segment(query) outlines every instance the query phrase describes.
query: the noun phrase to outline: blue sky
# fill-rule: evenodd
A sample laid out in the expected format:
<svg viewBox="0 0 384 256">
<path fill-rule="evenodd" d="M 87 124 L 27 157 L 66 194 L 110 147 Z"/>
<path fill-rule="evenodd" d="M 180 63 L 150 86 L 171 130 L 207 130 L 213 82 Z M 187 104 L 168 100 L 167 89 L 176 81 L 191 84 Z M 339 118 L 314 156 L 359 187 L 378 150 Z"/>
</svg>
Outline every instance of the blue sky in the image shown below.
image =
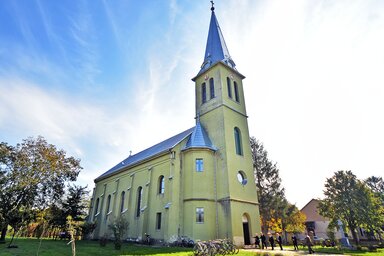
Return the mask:
<svg viewBox="0 0 384 256">
<path fill-rule="evenodd" d="M 203 60 L 210 16 L 210 1 L 155 1 L 44 1 L 4 1 L 0 7 L 0 139 L 14 145 L 26 137 L 42 135 L 51 143 L 81 159 L 84 169 L 77 180 L 93 189 L 93 179 L 129 155 L 130 151 L 136 153 L 194 125 L 194 85 L 191 80 L 198 72 Z M 334 1 L 274 0 L 217 0 L 216 13 L 230 53 L 239 71 L 247 77 L 244 81 L 250 134 L 263 142 L 272 159 L 278 163 L 288 199 L 300 207 L 312 198 L 321 197 L 325 179 L 338 170 L 351 170 L 360 178 L 383 174 L 384 116 L 384 2 L 369 0 Z"/>
</svg>

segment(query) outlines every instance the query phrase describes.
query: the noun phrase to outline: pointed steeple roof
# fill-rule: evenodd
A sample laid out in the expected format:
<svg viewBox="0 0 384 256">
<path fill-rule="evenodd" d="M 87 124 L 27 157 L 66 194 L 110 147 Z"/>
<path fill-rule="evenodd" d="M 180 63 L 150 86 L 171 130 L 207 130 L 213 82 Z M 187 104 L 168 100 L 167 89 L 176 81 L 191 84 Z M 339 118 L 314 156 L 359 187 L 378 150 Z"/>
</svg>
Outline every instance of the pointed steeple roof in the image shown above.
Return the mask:
<svg viewBox="0 0 384 256">
<path fill-rule="evenodd" d="M 192 148 L 207 148 L 216 151 L 217 149 L 212 143 L 208 135 L 205 130 L 201 125 L 200 120 L 198 116 L 196 125 L 185 146 L 183 149 L 184 150 Z"/>
<path fill-rule="evenodd" d="M 205 54 L 204 61 L 199 72 L 199 74 L 206 70 L 215 64 L 220 61 L 232 68 L 235 69 L 235 63 L 231 58 L 228 50 L 223 36 L 218 22 L 214 11 L 213 2 L 212 4 L 211 13 L 211 17 L 209 29 L 207 42 Z"/>
</svg>

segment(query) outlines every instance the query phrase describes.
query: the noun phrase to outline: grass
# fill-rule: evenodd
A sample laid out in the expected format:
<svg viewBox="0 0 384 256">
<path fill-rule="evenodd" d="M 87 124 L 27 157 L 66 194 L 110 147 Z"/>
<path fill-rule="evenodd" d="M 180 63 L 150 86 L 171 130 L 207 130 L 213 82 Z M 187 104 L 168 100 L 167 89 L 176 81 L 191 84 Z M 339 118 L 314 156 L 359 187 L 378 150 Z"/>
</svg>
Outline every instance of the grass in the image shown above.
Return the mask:
<svg viewBox="0 0 384 256">
<path fill-rule="evenodd" d="M 383 256 L 384 254 L 384 249 L 377 249 L 377 252 L 373 252 L 369 251 L 367 247 L 363 247 L 363 249 L 361 250 L 342 249 L 327 247 L 317 246 L 313 246 L 313 250 L 317 253 L 328 254 L 353 255 L 351 256 Z M 307 247 L 302 247 L 300 246 L 299 250 L 303 251 L 307 251 Z M 285 248 L 289 248 L 289 249 L 293 250 L 293 246 L 285 246 Z"/>
<path fill-rule="evenodd" d="M 121 250 L 115 250 L 112 242 L 107 243 L 106 247 L 101 247 L 97 241 L 76 241 L 76 256 L 87 256 L 108 255 L 112 256 L 137 255 L 157 255 L 155 256 L 169 255 L 192 256 L 193 254 L 191 248 L 167 247 L 151 247 L 124 243 Z M 7 244 L 0 244 L 0 256 L 25 256 L 36 255 L 39 244 L 39 240 L 34 238 L 17 238 L 13 243 L 19 247 L 17 248 L 7 249 L 8 242 Z M 39 253 L 39 256 L 71 256 L 71 246 L 67 244 L 69 241 L 64 241 L 43 239 Z M 378 252 L 369 252 L 365 250 L 360 251 L 344 250 L 343 251 L 332 248 L 315 247 L 315 251 L 320 253 L 339 254 L 346 254 L 356 256 L 375 256 L 384 255 L 384 249 L 379 249 Z M 261 254 L 240 249 L 239 256 L 250 256 L 261 255 Z M 289 246 L 284 248 L 292 249 Z M 272 255 L 270 253 L 264 255 Z"/>
<path fill-rule="evenodd" d="M 317 246 L 314 249 L 315 251 L 320 253 L 335 254 L 342 254 L 356 256 L 383 256 L 384 254 L 384 249 L 378 249 L 376 250 L 378 251 L 374 252 L 369 251 L 367 247 L 363 247 L 361 250 L 357 250 L 343 249 L 341 250 L 337 248 L 333 248 Z"/>
<path fill-rule="evenodd" d="M 191 249 L 187 248 L 161 247 L 150 247 L 128 244 L 123 244 L 121 250 L 115 250 L 114 247 L 113 242 L 108 242 L 105 247 L 101 247 L 97 241 L 76 241 L 76 256 L 101 255 L 109 255 L 113 256 L 118 255 L 170 255 L 192 255 Z M 25 256 L 36 255 L 40 240 L 32 238 L 18 238 L 13 244 L 18 246 L 18 248 L 7 248 L 8 243 L 6 244 L 0 244 L 0 256 Z M 71 245 L 67 245 L 68 241 L 51 240 L 45 239 L 42 242 L 41 247 L 39 252 L 39 256 L 71 256 Z"/>
</svg>

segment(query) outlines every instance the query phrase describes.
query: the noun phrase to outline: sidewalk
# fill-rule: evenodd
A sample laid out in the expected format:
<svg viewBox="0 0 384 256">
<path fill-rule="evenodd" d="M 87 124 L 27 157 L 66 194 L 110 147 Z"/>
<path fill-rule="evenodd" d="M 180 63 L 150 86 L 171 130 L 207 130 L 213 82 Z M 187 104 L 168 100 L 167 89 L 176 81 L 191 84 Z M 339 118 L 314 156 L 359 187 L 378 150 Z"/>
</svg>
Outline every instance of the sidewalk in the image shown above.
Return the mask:
<svg viewBox="0 0 384 256">
<path fill-rule="evenodd" d="M 336 254 L 320 253 L 314 252 L 316 253 L 311 254 L 307 253 L 309 252 L 305 250 L 294 251 L 296 250 L 290 249 L 286 249 L 282 250 L 275 248 L 275 250 L 268 249 L 266 250 L 261 249 L 257 249 L 253 247 L 247 247 L 243 250 L 259 253 L 270 253 L 284 255 L 290 256 L 299 255 L 321 255 L 336 256 L 340 256 L 340 254 Z"/>
</svg>

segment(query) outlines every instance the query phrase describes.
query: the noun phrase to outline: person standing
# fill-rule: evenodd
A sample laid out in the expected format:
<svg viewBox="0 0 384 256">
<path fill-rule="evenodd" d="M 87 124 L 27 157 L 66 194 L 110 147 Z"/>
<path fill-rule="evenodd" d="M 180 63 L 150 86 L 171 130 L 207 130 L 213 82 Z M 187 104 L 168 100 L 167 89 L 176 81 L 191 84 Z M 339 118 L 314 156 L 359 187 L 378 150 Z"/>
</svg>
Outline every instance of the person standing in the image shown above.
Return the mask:
<svg viewBox="0 0 384 256">
<path fill-rule="evenodd" d="M 257 233 L 256 234 L 254 238 L 255 238 L 255 248 L 260 248 L 258 249 L 262 248 L 260 246 L 260 239 Z"/>
<path fill-rule="evenodd" d="M 283 250 L 282 243 L 282 238 L 280 234 L 279 233 L 275 234 L 277 235 L 277 243 L 278 243 L 281 250 Z"/>
<path fill-rule="evenodd" d="M 312 248 L 312 242 L 310 237 L 307 233 L 305 240 L 305 244 L 307 245 L 309 253 L 310 254 L 314 253 L 313 249 Z"/>
<path fill-rule="evenodd" d="M 265 249 L 263 248 L 267 249 L 266 237 L 262 232 L 261 237 L 262 249 Z"/>
<path fill-rule="evenodd" d="M 294 245 L 294 250 L 298 250 L 298 247 L 297 238 L 294 234 L 292 237 L 293 247 Z"/>
<path fill-rule="evenodd" d="M 271 235 L 273 234 L 270 234 L 269 239 L 270 246 L 272 247 L 272 250 L 274 250 L 274 244 L 275 246 L 274 237 Z"/>
</svg>

